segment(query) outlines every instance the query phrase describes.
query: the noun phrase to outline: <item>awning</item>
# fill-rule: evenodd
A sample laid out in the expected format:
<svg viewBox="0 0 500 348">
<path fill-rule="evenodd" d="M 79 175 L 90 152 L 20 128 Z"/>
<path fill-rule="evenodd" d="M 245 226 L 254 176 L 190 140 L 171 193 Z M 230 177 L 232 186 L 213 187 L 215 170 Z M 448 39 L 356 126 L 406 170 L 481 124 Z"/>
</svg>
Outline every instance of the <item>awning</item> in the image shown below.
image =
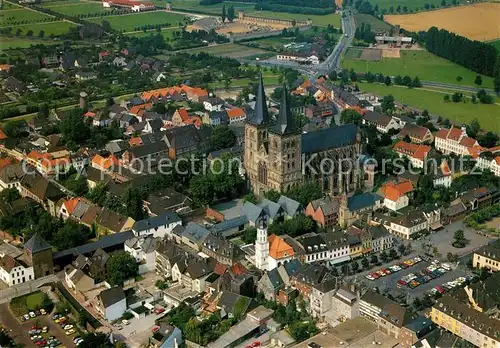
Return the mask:
<svg viewBox="0 0 500 348">
<path fill-rule="evenodd" d="M 351 257 L 348 255 L 346 256 L 340 257 L 329 261 L 330 265 L 334 265 L 340 263 L 347 262 L 345 261 L 350 261 Z"/>
<path fill-rule="evenodd" d="M 436 222 L 432 224 L 430 225 L 432 226 L 430 226 L 432 230 L 437 230 L 444 227 L 443 226 L 440 222 Z"/>
</svg>

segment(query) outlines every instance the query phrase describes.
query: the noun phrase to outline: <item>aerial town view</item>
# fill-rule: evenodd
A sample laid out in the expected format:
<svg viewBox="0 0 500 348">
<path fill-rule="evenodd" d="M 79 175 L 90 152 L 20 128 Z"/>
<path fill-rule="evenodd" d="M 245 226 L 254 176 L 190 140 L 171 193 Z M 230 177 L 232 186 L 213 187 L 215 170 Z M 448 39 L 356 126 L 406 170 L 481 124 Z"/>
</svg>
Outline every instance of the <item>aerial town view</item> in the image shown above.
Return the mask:
<svg viewBox="0 0 500 348">
<path fill-rule="evenodd" d="M 500 348 L 500 0 L 0 0 L 0 348 L 291 348 Z"/>
</svg>

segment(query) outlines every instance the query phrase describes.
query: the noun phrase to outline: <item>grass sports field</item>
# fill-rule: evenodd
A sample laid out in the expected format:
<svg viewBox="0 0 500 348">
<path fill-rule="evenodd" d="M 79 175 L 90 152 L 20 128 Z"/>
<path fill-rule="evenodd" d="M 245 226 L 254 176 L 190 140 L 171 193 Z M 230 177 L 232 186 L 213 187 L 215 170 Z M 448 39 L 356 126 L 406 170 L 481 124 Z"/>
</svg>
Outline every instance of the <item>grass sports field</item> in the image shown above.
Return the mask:
<svg viewBox="0 0 500 348">
<path fill-rule="evenodd" d="M 378 31 L 389 31 L 391 28 L 391 26 L 383 21 L 382 21 L 375 17 L 367 14 L 362 14 L 358 13 L 354 16 L 356 24 L 359 27 L 362 23 L 369 24 L 373 30 Z"/>
<path fill-rule="evenodd" d="M 313 25 L 326 27 L 329 24 L 340 29 L 341 25 L 341 20 L 340 15 L 336 14 L 318 15 L 304 14 L 286 13 L 282 12 L 262 11 L 255 11 L 249 14 L 251 15 L 260 17 L 271 18 L 284 19 L 300 21 L 306 21 L 311 18 Z"/>
<path fill-rule="evenodd" d="M 49 45 L 58 43 L 57 41 L 47 40 L 30 40 L 23 38 L 19 38 L 1 37 L 0 42 L 0 51 L 3 50 L 14 48 L 28 48 L 32 46 L 33 45 L 41 44 L 45 45 Z"/>
<path fill-rule="evenodd" d="M 400 51 L 402 58 L 384 58 L 380 61 L 363 61 L 355 58 L 359 53 L 360 49 L 354 49 L 354 53 L 350 53 L 353 49 L 350 48 L 346 54 L 346 59 L 343 60 L 342 67 L 346 69 L 353 69 L 357 72 L 366 72 L 379 73 L 392 76 L 400 75 L 402 76 L 407 75 L 413 77 L 418 76 L 421 80 L 425 80 L 460 85 L 465 85 L 474 86 L 474 80 L 477 74 L 465 68 L 425 51 Z M 493 80 L 491 77 L 483 76 L 483 86 L 487 88 L 493 88 Z M 459 82 L 456 80 L 457 76 L 461 76 L 463 80 Z"/>
<path fill-rule="evenodd" d="M 249 47 L 241 45 L 235 44 L 225 44 L 221 45 L 203 47 L 185 50 L 183 52 L 194 54 L 198 53 L 203 52 L 217 56 L 223 57 L 236 58 L 234 59 L 243 58 L 247 58 L 272 54 L 272 53 L 261 49 Z"/>
<path fill-rule="evenodd" d="M 96 13 L 109 12 L 110 10 L 105 8 L 99 3 L 84 2 L 76 3 L 69 3 L 61 4 L 60 2 L 54 3 L 49 2 L 42 7 L 50 9 L 56 12 L 61 14 L 73 16 L 81 14 L 90 14 Z"/>
<path fill-rule="evenodd" d="M 210 14 L 215 14 L 220 15 L 221 13 L 223 4 L 225 4 L 226 10 L 229 6 L 233 6 L 235 10 L 235 14 L 237 15 L 238 11 L 244 11 L 248 13 L 254 11 L 255 4 L 253 3 L 232 2 L 228 1 L 223 3 L 219 3 L 211 5 L 200 5 L 200 0 L 173 0 L 169 2 L 171 2 L 174 10 L 180 10 L 198 12 Z M 152 1 L 156 6 L 165 7 L 167 2 L 168 1 L 163 0 L 154 0 Z"/>
<path fill-rule="evenodd" d="M 40 23 L 21 25 L 9 26 L 13 28 L 13 32 L 16 32 L 18 28 L 22 30 L 21 35 L 24 36 L 29 30 L 33 30 L 33 36 L 38 36 L 38 34 L 42 29 L 47 37 L 52 34 L 57 36 L 63 34 L 67 33 L 71 27 L 75 27 L 75 24 L 64 21 L 60 21 L 58 22 L 54 22 Z"/>
<path fill-rule="evenodd" d="M 173 33 L 176 31 L 180 31 L 180 29 L 178 28 L 168 28 L 166 29 L 162 29 L 161 34 L 164 38 L 168 41 L 173 39 Z M 128 36 L 143 37 L 159 34 L 158 33 L 156 30 L 154 30 L 146 32 L 140 31 L 142 32 L 129 33 L 125 34 Z"/>
<path fill-rule="evenodd" d="M 395 15 L 388 15 L 384 16 L 384 20 L 393 25 L 399 24 L 403 28 L 415 32 L 428 29 L 433 26 L 437 26 L 441 28 L 475 40 L 485 41 L 499 39 L 500 37 L 500 28 L 499 24 L 500 12 L 500 3 L 481 3 L 471 5 L 424 12 L 415 14 Z"/>
<path fill-rule="evenodd" d="M 0 10 L 0 26 L 8 26 L 15 22 L 26 21 L 41 21 L 48 18 L 54 18 L 39 12 L 23 8 L 12 8 L 14 9 Z"/>
<path fill-rule="evenodd" d="M 500 122 L 498 122 L 498 116 L 500 113 L 500 105 L 493 104 L 489 105 L 481 104 L 473 104 L 468 98 L 468 103 L 463 103 L 443 102 L 443 96 L 447 93 L 436 90 L 418 89 L 410 89 L 406 87 L 387 86 L 380 84 L 359 83 L 359 87 L 363 91 L 374 93 L 380 96 L 392 94 L 397 102 L 423 110 L 427 109 L 429 112 L 459 123 L 470 123 L 474 118 L 478 118 L 481 125 L 500 134 Z M 464 95 L 471 95 L 464 92 Z M 497 104 L 500 102 L 497 97 Z"/>
<path fill-rule="evenodd" d="M 491 46 L 492 44 L 500 53 L 500 40 L 498 40 L 490 42 Z"/>
<path fill-rule="evenodd" d="M 150 12 L 137 14 L 133 14 L 113 16 L 105 16 L 107 17 L 89 19 L 90 22 L 99 23 L 99 25 L 103 21 L 108 21 L 113 29 L 119 31 L 123 30 L 128 31 L 134 31 L 135 28 L 148 24 L 152 25 L 170 23 L 172 27 L 176 27 L 187 17 L 183 15 L 175 13 L 169 13 L 162 11 L 157 11 L 155 12 Z"/>
</svg>

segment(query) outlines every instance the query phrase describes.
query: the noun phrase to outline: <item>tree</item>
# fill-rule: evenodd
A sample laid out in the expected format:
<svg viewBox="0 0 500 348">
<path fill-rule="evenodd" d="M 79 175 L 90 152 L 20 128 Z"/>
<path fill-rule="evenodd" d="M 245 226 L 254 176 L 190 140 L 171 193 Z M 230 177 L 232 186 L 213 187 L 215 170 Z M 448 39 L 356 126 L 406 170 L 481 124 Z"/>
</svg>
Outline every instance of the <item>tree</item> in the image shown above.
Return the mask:
<svg viewBox="0 0 500 348">
<path fill-rule="evenodd" d="M 450 96 L 447 94 L 443 96 L 443 100 L 446 102 L 449 102 L 450 100 Z"/>
<path fill-rule="evenodd" d="M 452 253 L 450 251 L 447 255 L 447 260 L 450 262 L 457 262 L 459 258 L 457 254 L 456 253 Z"/>
<path fill-rule="evenodd" d="M 252 244 L 255 242 L 257 235 L 257 229 L 254 227 L 249 227 L 244 230 L 243 235 L 241 238 L 244 243 L 247 244 Z"/>
<path fill-rule="evenodd" d="M 384 80 L 385 85 L 390 86 L 392 84 L 392 80 L 391 80 L 390 76 L 386 76 Z"/>
<path fill-rule="evenodd" d="M 464 79 L 460 76 L 457 76 L 456 79 L 457 82 L 460 82 Z"/>
<path fill-rule="evenodd" d="M 63 136 L 63 140 L 67 143 L 73 143 L 77 145 L 83 144 L 89 139 L 90 131 L 89 125 L 85 122 L 82 111 L 81 109 L 74 109 L 66 115 L 59 124 L 59 128 Z"/>
<path fill-rule="evenodd" d="M 381 104 L 382 111 L 386 113 L 392 113 L 395 109 L 394 98 L 392 95 L 388 95 L 383 97 Z"/>
<path fill-rule="evenodd" d="M 378 262 L 378 257 L 376 255 L 372 255 L 371 258 L 370 262 L 373 264 L 378 264 L 379 260 Z"/>
<path fill-rule="evenodd" d="M 277 203 L 280 197 L 281 197 L 281 193 L 275 190 L 270 190 L 266 192 L 265 191 L 264 196 L 265 198 L 273 202 Z"/>
<path fill-rule="evenodd" d="M 14 347 L 16 346 L 14 341 L 12 339 L 8 334 L 7 330 L 0 327 L 0 346 L 5 347 Z"/>
<path fill-rule="evenodd" d="M 418 311 L 419 310 L 422 308 L 422 304 L 419 298 L 417 297 L 415 297 L 412 304 L 413 308 Z"/>
<path fill-rule="evenodd" d="M 400 244 L 398 247 L 398 251 L 401 255 L 401 256 L 405 254 L 406 252 L 406 248 L 404 244 Z"/>
<path fill-rule="evenodd" d="M 87 319 L 83 311 L 83 310 L 78 313 L 78 325 L 82 327 L 82 328 L 86 328 L 87 320 Z"/>
<path fill-rule="evenodd" d="M 126 208 L 127 215 L 131 217 L 135 220 L 141 220 L 145 218 L 147 214 L 146 213 L 143 205 L 143 201 L 139 192 L 137 188 L 129 186 L 125 192 L 123 198 L 123 202 Z"/>
<path fill-rule="evenodd" d="M 222 17 L 222 22 L 224 23 L 226 19 L 226 11 L 225 4 L 223 4 L 222 8 L 221 19 Z"/>
<path fill-rule="evenodd" d="M 40 30 L 38 36 L 39 38 L 43 38 L 45 34 L 44 30 Z"/>
<path fill-rule="evenodd" d="M 103 333 L 97 333 L 93 332 L 95 333 L 89 333 L 84 336 L 82 343 L 78 346 L 81 348 L 93 348 L 97 347 L 102 348 L 114 348 L 114 346 L 111 342 L 109 336 Z"/>
<path fill-rule="evenodd" d="M 494 82 L 494 89 L 495 93 L 500 94 L 500 76 L 496 76 L 498 77 L 495 77 Z"/>
<path fill-rule="evenodd" d="M 409 86 L 410 87 L 412 83 L 412 81 L 411 77 L 406 75 L 406 76 L 403 77 L 402 84 L 406 86 Z"/>
<path fill-rule="evenodd" d="M 235 13 L 234 8 L 232 5 L 228 7 L 227 13 L 227 17 L 229 21 L 230 22 L 232 23 L 235 18 Z"/>
<path fill-rule="evenodd" d="M 34 33 L 33 30 L 28 30 L 26 34 L 27 37 L 32 37 Z"/>
<path fill-rule="evenodd" d="M 351 269 L 353 273 L 356 273 L 359 269 L 359 263 L 357 261 L 353 261 L 351 264 Z"/>
<path fill-rule="evenodd" d="M 388 256 L 386 252 L 384 251 L 382 251 L 380 255 L 380 259 L 381 258 L 383 262 L 387 262 L 388 258 Z"/>
<path fill-rule="evenodd" d="M 455 92 L 452 96 L 452 101 L 455 103 L 461 102 L 463 99 L 463 94 L 458 92 Z"/>
<path fill-rule="evenodd" d="M 460 248 L 465 246 L 465 242 L 466 242 L 464 231 L 461 229 L 459 229 L 455 231 L 453 235 L 454 242 L 453 243 L 452 242 L 453 246 L 458 247 Z"/>
<path fill-rule="evenodd" d="M 364 269 L 368 269 L 369 267 L 369 262 L 367 258 L 363 258 L 361 261 L 362 266 Z"/>
<path fill-rule="evenodd" d="M 352 124 L 361 125 L 362 115 L 355 110 L 354 109 L 350 109 L 348 108 L 341 111 L 340 121 L 344 124 Z"/>
<path fill-rule="evenodd" d="M 239 321 L 243 316 L 248 306 L 248 300 L 247 298 L 242 296 L 243 297 L 238 298 L 233 307 L 233 314 L 237 321 L 238 320 Z"/>
<path fill-rule="evenodd" d="M 328 74 L 329 79 L 333 81 L 336 81 L 338 79 L 337 72 L 334 70 L 332 71 Z"/>
<path fill-rule="evenodd" d="M 418 76 L 416 76 L 413 80 L 411 84 L 412 87 L 417 88 L 422 87 L 422 84 Z"/>
<path fill-rule="evenodd" d="M 138 273 L 138 265 L 134 257 L 128 253 L 124 251 L 118 251 L 111 254 L 107 265 L 109 274 L 109 280 L 111 285 L 122 286 L 125 280 L 136 277 Z"/>
<path fill-rule="evenodd" d="M 21 137 L 24 132 L 23 128 L 24 128 L 25 121 L 20 121 L 22 120 L 14 121 L 16 120 L 12 121 L 8 121 L 6 124 L 5 122 L 3 129 L 4 133 L 10 137 L 14 138 Z"/>
<path fill-rule="evenodd" d="M 398 258 L 398 254 L 397 253 L 394 249 L 390 249 L 389 252 L 389 257 L 392 259 L 396 259 Z"/>
<path fill-rule="evenodd" d="M 476 75 L 474 83 L 479 86 L 483 85 L 482 84 L 482 77 L 480 75 Z"/>
<path fill-rule="evenodd" d="M 80 246 L 86 243 L 93 236 L 90 229 L 86 226 L 71 220 L 67 220 L 62 227 L 58 228 L 55 232 L 52 230 L 52 236 L 51 241 L 54 246 L 59 250 L 65 250 L 74 247 Z"/>
<path fill-rule="evenodd" d="M 213 129 L 210 139 L 211 149 L 214 151 L 229 148 L 235 145 L 236 141 L 236 136 L 230 128 L 226 126 L 218 126 Z"/>
<path fill-rule="evenodd" d="M 11 203 L 16 200 L 21 198 L 19 191 L 15 188 L 7 188 L 0 192 L 0 198 L 6 202 L 9 203 Z"/>
</svg>

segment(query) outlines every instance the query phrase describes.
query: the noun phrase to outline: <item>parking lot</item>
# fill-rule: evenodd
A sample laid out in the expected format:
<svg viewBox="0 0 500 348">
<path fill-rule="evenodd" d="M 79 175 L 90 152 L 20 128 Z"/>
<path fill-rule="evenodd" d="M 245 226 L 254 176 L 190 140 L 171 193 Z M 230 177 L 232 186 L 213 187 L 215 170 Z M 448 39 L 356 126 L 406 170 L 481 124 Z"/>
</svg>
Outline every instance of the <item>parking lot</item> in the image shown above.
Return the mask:
<svg viewBox="0 0 500 348">
<path fill-rule="evenodd" d="M 41 315 L 21 323 L 18 319 L 14 317 L 8 308 L 8 304 L 0 304 L 0 322 L 5 326 L 9 333 L 16 343 L 22 344 L 26 347 L 37 347 L 31 340 L 28 332 L 33 326 L 42 327 L 47 326 L 48 330 L 47 336 L 54 336 L 61 342 L 61 346 L 68 347 L 76 347 L 72 340 L 76 335 L 66 336 L 65 331 L 58 326 L 51 318 L 51 315 Z"/>
<path fill-rule="evenodd" d="M 431 264 L 425 261 L 421 261 L 421 262 L 395 273 L 390 274 L 372 281 L 365 279 L 365 283 L 372 287 L 378 287 L 381 292 L 387 291 L 395 297 L 403 295 L 408 296 L 407 300 L 411 302 L 416 297 L 422 297 L 424 293 L 439 285 L 454 280 L 459 277 L 463 277 L 467 275 L 467 271 L 460 269 L 452 269 L 441 276 L 431 280 L 427 283 L 421 285 L 413 289 L 406 286 L 401 288 L 396 287 L 398 280 L 411 273 L 414 273 L 422 270 Z"/>
</svg>

